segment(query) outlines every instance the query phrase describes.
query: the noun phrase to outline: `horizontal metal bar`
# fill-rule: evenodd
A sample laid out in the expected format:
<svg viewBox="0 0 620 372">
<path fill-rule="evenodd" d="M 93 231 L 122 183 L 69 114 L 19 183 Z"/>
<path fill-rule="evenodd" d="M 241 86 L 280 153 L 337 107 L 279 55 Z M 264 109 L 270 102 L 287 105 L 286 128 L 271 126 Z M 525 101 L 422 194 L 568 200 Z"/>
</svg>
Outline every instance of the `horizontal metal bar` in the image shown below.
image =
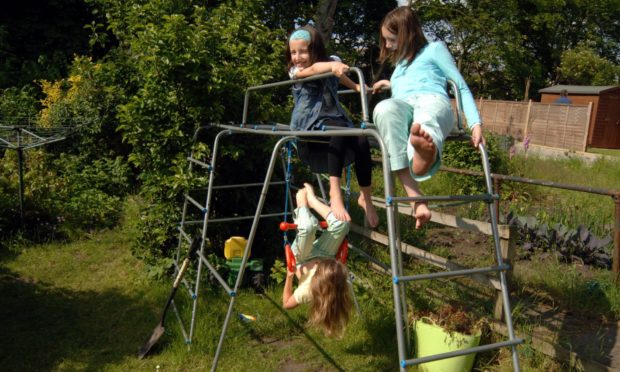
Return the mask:
<svg viewBox="0 0 620 372">
<path fill-rule="evenodd" d="M 254 219 L 256 216 L 241 216 L 239 217 L 220 218 L 214 219 L 209 219 L 208 222 L 211 223 L 222 222 L 239 221 L 243 220 Z M 283 216 L 287 216 L 293 214 L 290 212 L 285 213 L 283 212 L 279 212 L 281 213 L 265 214 L 258 216 L 261 218 L 267 218 Z M 192 220 L 190 221 L 186 221 L 182 224 L 187 225 L 203 224 L 205 222 L 202 220 Z"/>
<path fill-rule="evenodd" d="M 483 268 L 478 268 L 459 270 L 441 272 L 408 276 L 394 277 L 394 282 L 397 283 L 403 281 L 411 281 L 442 278 L 448 277 L 465 276 L 476 274 L 481 274 L 491 272 L 497 272 L 511 269 L 509 265 L 503 264 L 503 265 L 487 267 Z"/>
<path fill-rule="evenodd" d="M 314 80 L 323 79 L 329 77 L 334 76 L 334 74 L 330 72 L 326 73 L 318 74 L 310 77 L 299 79 L 290 80 L 282 81 L 271 83 L 255 86 L 250 87 L 246 89 L 246 92 L 275 87 L 292 85 L 294 84 L 301 83 Z"/>
<path fill-rule="evenodd" d="M 391 272 L 391 268 L 390 267 L 374 257 L 370 255 L 361 249 L 358 248 L 349 243 L 349 248 L 367 259 L 372 262 L 379 266 L 387 272 Z"/>
<path fill-rule="evenodd" d="M 232 185 L 223 185 L 213 186 L 212 189 L 225 189 L 234 188 L 249 187 L 253 187 L 262 186 L 265 184 L 261 182 L 260 182 L 255 183 L 238 184 Z M 275 182 L 270 182 L 269 185 L 281 185 L 287 183 L 284 181 L 273 181 Z"/>
<path fill-rule="evenodd" d="M 505 347 L 509 347 L 517 345 L 523 343 L 523 339 L 516 339 L 512 340 L 485 345 L 438 354 L 415 359 L 406 360 L 401 362 L 401 365 L 403 368 L 407 366 L 416 365 L 433 361 L 459 356 L 488 351 Z"/>
<path fill-rule="evenodd" d="M 259 134 L 275 136 L 282 136 L 286 135 L 302 137 L 320 137 L 343 136 L 358 136 L 363 135 L 380 137 L 377 131 L 373 129 L 363 128 L 345 128 L 337 127 L 340 129 L 334 130 L 328 129 L 324 130 L 302 131 L 294 131 L 289 129 L 285 129 L 273 131 L 272 130 L 250 129 L 243 125 L 237 126 L 213 123 L 209 124 L 209 125 L 230 130 L 234 132 L 253 134 Z"/>
<path fill-rule="evenodd" d="M 579 191 L 596 194 L 612 196 L 616 196 L 620 195 L 620 190 L 603 189 L 577 185 L 567 184 L 549 181 L 534 179 L 491 173 L 491 178 L 496 179 L 516 182 L 542 186 L 546 186 L 575 191 Z M 448 167 L 441 167 L 439 170 L 453 173 L 477 176 L 484 176 L 483 172 L 471 170 L 466 170 Z"/>
<path fill-rule="evenodd" d="M 211 168 L 211 165 L 203 162 L 194 158 L 190 157 L 187 157 L 187 160 L 196 164 L 204 168 L 208 168 L 207 169 Z"/>
<path fill-rule="evenodd" d="M 478 195 L 451 195 L 441 196 L 425 195 L 414 197 L 391 197 L 390 200 L 391 202 L 414 201 L 488 201 L 499 200 L 499 194 L 480 194 Z"/>
<path fill-rule="evenodd" d="M 221 276 L 219 273 L 210 263 L 201 253 L 198 253 L 199 258 L 201 259 L 203 263 L 207 266 L 213 275 L 230 296 L 234 296 L 235 295 L 234 291 L 230 288 L 226 282 Z"/>
</svg>

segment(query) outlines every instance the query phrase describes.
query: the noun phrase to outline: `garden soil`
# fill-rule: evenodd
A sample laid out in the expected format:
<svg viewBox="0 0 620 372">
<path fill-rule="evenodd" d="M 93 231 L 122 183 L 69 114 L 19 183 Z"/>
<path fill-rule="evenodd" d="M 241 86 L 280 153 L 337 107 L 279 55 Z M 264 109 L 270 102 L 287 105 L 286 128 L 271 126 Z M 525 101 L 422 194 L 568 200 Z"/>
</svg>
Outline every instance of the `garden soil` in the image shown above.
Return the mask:
<svg viewBox="0 0 620 372">
<path fill-rule="evenodd" d="M 574 365 L 589 370 L 600 371 L 620 371 L 620 322 L 606 318 L 574 313 L 561 308 L 549 294 L 536 290 L 521 290 L 520 294 L 512 292 L 512 305 L 518 300 L 525 308 L 522 312 L 527 319 L 524 323 L 537 325 L 532 328 L 532 334 L 541 341 L 536 349 L 564 362 L 570 361 Z M 444 247 L 449 253 L 449 258 L 462 263 L 470 262 L 494 253 L 490 251 L 490 237 L 453 228 L 435 226 L 427 230 L 425 245 L 436 247 Z M 518 258 L 514 265 L 517 272 L 524 272 L 531 269 L 531 261 Z M 576 265 L 586 281 L 590 271 L 589 267 Z M 531 258 L 538 260 L 555 260 L 551 255 Z M 530 339 L 529 335 L 525 335 L 526 339 Z"/>
</svg>

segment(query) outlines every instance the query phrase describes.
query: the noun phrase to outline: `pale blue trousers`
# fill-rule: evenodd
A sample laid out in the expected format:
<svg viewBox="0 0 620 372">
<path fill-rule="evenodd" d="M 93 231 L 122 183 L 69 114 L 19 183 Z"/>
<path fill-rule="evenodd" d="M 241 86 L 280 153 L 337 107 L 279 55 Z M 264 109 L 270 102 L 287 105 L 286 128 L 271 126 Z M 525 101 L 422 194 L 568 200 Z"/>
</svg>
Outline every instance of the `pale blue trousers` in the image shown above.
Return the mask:
<svg viewBox="0 0 620 372">
<path fill-rule="evenodd" d="M 417 181 L 423 181 L 429 179 L 440 167 L 444 141 L 453 129 L 454 125 L 453 113 L 449 99 L 440 95 L 428 94 L 411 95 L 405 100 L 393 98 L 383 100 L 374 108 L 373 120 L 386 146 L 390 159 L 390 166 L 392 171 L 408 168 L 411 170 L 411 163 L 413 158 L 414 150 L 409 139 L 411 125 L 415 122 L 420 123 L 423 129 L 430 134 L 437 149 L 437 159 L 426 175 L 417 176 L 411 172 L 412 177 Z"/>
<path fill-rule="evenodd" d="M 339 221 L 331 212 L 327 217 L 328 228 L 322 232 L 320 237 L 316 240 L 316 233 L 319 225 L 318 221 L 307 207 L 299 207 L 294 212 L 294 221 L 297 226 L 297 235 L 291 247 L 296 259 L 298 266 L 315 258 L 334 258 L 342 242 L 346 236 L 349 230 L 349 223 L 344 221 Z"/>
</svg>

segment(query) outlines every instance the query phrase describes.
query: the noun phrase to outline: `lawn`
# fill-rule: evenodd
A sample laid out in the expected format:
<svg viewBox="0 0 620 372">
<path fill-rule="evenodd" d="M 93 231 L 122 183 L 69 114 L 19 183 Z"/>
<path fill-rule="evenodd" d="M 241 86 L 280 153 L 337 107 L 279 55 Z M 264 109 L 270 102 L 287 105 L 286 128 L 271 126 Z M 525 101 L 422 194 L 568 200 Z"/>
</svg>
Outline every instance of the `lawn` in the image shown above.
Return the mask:
<svg viewBox="0 0 620 372">
<path fill-rule="evenodd" d="M 139 360 L 136 353 L 158 323 L 172 280 L 154 281 L 147 278 L 145 265 L 132 255 L 130 247 L 136 235 L 134 223 L 138 217 L 137 203 L 130 199 L 126 204 L 123 221 L 116 229 L 92 233 L 75 242 L 27 245 L 16 242 L 0 256 L 0 315 L 5 320 L 0 327 L 0 360 L 3 370 L 12 371 L 83 371 L 100 370 L 201 371 L 210 369 L 229 301 L 220 289 L 205 281 L 199 294 L 196 328 L 191 348 L 185 344 L 173 312 L 167 313 L 166 332 L 146 359 Z M 342 339 L 329 339 L 307 327 L 304 307 L 286 313 L 281 307 L 281 285 L 271 281 L 262 294 L 246 288 L 239 293 L 219 363 L 219 370 L 299 371 L 334 370 L 377 371 L 398 370 L 391 279 L 374 272 L 365 260 L 351 253 L 349 267 L 356 274 L 355 288 L 360 308 Z M 560 262 L 550 254 L 516 262 L 513 314 L 517 331 L 527 339 L 519 349 L 522 370 L 571 370 L 571 365 L 558 362 L 533 348 L 532 337 L 547 320 L 545 316 L 553 313 L 556 329 L 549 338 L 566 349 L 581 352 L 580 356 L 607 362 L 613 358 L 615 328 L 620 312 L 620 292 L 613 282 L 609 271 Z M 435 308 L 446 302 L 464 304 L 478 316 L 491 319 L 493 311 L 493 292 L 465 280 L 437 280 L 408 286 L 409 317 L 418 316 L 420 311 Z M 403 239 L 435 253 L 471 264 L 489 259 L 490 241 L 434 228 L 414 233 L 410 221 L 402 221 Z M 535 170 L 563 179 L 558 169 L 564 168 L 594 182 L 597 187 L 613 187 L 617 174 L 607 163 L 587 167 L 571 163 L 545 165 L 530 159 L 524 161 L 525 177 L 535 177 Z M 475 370 L 512 371 L 509 349 L 478 354 Z M 384 261 L 390 262 L 385 248 L 352 236 L 352 243 Z M 187 327 L 191 314 L 188 292 L 181 286 L 175 299 Z M 405 256 L 406 273 L 411 274 L 432 270 L 429 266 Z M 486 328 L 482 343 L 506 340 Z M 588 344 L 579 344 L 575 331 L 591 335 Z M 573 317 L 573 321 L 557 323 L 557 314 Z M 241 321 L 240 313 L 254 316 L 256 321 Z M 583 209 L 597 213 L 586 197 Z M 589 329 L 575 329 L 584 319 L 590 323 Z M 352 208 L 353 218 L 360 219 L 359 210 Z"/>
<path fill-rule="evenodd" d="M 183 341 L 174 314 L 170 311 L 166 324 L 166 333 L 145 360 L 137 359 L 137 350 L 153 331 L 170 288 L 170 282 L 151 282 L 146 277 L 143 264 L 131 255 L 129 246 L 135 234 L 131 222 L 137 215 L 135 204 L 130 202 L 122 225 L 117 229 L 94 233 L 76 242 L 25 246 L 15 245 L 1 256 L 0 289 L 3 293 L 0 314 L 5 320 L 0 327 L 3 370 L 13 371 L 168 370 L 206 370 L 210 368 L 229 298 L 206 283 L 201 292 L 194 343 L 190 350 Z M 239 293 L 234 318 L 229 327 L 219 365 L 220 370 L 302 371 L 327 370 L 350 370 L 363 371 L 394 370 L 398 369 L 391 287 L 389 279 L 366 269 L 366 263 L 353 256 L 349 267 L 360 276 L 356 281 L 356 291 L 361 310 L 353 319 L 343 339 L 329 339 L 305 326 L 306 316 L 303 307 L 287 313 L 281 309 L 281 285 L 270 285 L 263 294 L 256 294 L 250 288 Z M 511 368 L 509 353 L 490 352 L 479 356 L 476 366 L 497 371 Z M 536 369 L 557 364 L 530 350 L 530 355 L 522 364 Z M 181 288 L 177 294 L 177 301 L 186 322 L 190 315 L 187 292 Z M 432 293 L 446 284 L 438 284 L 433 291 L 425 286 L 414 288 L 422 293 Z M 236 317 L 240 313 L 252 315 L 257 321 L 245 322 Z M 429 300 L 421 297 L 412 300 L 421 307 Z M 495 336 L 486 333 L 487 340 Z"/>
</svg>

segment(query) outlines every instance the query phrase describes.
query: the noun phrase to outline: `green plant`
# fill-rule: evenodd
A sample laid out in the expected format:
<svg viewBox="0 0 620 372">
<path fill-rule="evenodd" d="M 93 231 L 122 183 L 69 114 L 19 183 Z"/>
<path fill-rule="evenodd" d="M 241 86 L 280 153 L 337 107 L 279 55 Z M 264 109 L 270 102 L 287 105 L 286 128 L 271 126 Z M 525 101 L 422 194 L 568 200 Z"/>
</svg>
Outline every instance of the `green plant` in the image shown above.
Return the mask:
<svg viewBox="0 0 620 372">
<path fill-rule="evenodd" d="M 435 312 L 430 311 L 422 312 L 420 316 L 429 318 L 436 324 L 443 328 L 446 332 L 451 333 L 456 332 L 469 335 L 473 334 L 481 330 L 485 322 L 485 318 L 476 318 L 473 313 L 466 311 L 464 308 L 450 304 L 444 304 Z"/>
<path fill-rule="evenodd" d="M 275 260 L 270 270 L 270 275 L 269 277 L 273 282 L 274 280 L 275 284 L 280 285 L 285 281 L 287 273 L 287 269 L 286 265 L 283 261 L 279 260 Z"/>
<path fill-rule="evenodd" d="M 518 240 L 523 243 L 521 247 L 524 255 L 527 259 L 537 252 L 545 252 L 550 251 L 556 254 L 565 262 L 572 262 L 577 258 L 585 264 L 610 269 L 611 265 L 610 245 L 612 241 L 611 237 L 599 238 L 582 225 L 573 230 L 560 224 L 550 227 L 546 224 L 538 222 L 535 217 L 520 217 L 511 213 L 508 217 L 508 223 L 517 227 L 519 236 Z"/>
</svg>

